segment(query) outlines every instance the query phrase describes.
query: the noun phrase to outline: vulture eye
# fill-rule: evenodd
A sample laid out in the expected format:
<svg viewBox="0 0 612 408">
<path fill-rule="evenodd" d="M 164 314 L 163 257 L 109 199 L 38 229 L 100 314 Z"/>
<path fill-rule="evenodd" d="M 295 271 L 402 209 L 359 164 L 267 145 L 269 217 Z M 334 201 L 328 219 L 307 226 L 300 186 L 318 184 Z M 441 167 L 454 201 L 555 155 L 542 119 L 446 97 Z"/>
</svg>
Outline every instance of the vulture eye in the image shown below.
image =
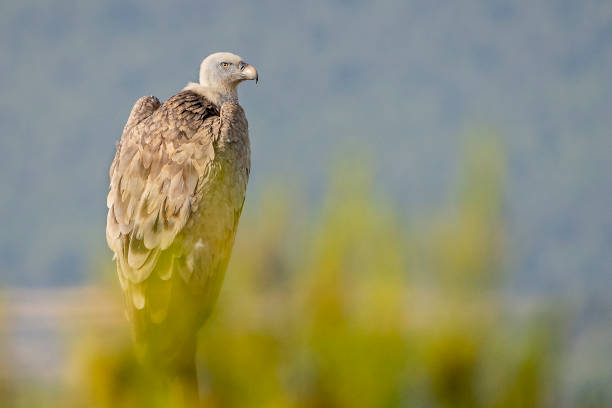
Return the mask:
<svg viewBox="0 0 612 408">
<path fill-rule="evenodd" d="M 229 63 L 225 62 L 223 62 L 222 65 L 225 69 L 226 68 L 229 66 Z"/>
</svg>

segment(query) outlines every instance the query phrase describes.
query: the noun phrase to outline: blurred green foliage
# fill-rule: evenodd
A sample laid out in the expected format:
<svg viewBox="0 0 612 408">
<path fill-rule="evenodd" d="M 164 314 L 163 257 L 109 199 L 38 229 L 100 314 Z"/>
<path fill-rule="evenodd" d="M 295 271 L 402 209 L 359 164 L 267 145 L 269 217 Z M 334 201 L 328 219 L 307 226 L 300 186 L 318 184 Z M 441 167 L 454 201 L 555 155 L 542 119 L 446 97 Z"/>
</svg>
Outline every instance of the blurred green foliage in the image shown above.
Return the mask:
<svg viewBox="0 0 612 408">
<path fill-rule="evenodd" d="M 242 222 L 227 279 L 215 312 L 201 332 L 198 365 L 202 406 L 211 407 L 527 407 L 539 407 L 554 404 L 561 326 L 553 314 L 514 313 L 506 303 L 502 285 L 508 272 L 504 254 L 503 181 L 503 156 L 494 143 L 479 143 L 468 153 L 456 206 L 434 218 L 408 228 L 398 209 L 376 191 L 368 172 L 348 166 L 339 168 L 321 207 L 313 211 L 281 192 L 270 190 Z M 60 405 L 104 407 L 153 407 L 196 406 L 177 390 L 158 388 L 157 373 L 138 364 L 129 339 L 118 334 L 114 341 L 97 341 L 95 335 L 76 340 L 70 389 L 58 400 Z"/>
</svg>

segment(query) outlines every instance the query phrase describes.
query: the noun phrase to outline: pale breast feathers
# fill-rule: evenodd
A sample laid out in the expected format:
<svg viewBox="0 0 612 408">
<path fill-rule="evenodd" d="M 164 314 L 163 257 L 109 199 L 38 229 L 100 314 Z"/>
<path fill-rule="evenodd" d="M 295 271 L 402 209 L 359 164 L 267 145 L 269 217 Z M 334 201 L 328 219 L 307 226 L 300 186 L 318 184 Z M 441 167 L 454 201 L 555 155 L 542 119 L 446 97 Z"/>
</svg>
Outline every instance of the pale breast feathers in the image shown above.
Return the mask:
<svg viewBox="0 0 612 408">
<path fill-rule="evenodd" d="M 198 203 L 196 191 L 201 189 L 215 155 L 214 138 L 219 129 L 217 108 L 205 99 L 191 92 L 181 92 L 162 105 L 156 97 L 142 97 L 134 106 L 125 128 L 110 170 L 110 190 L 107 200 L 108 211 L 106 235 L 109 247 L 116 253 L 119 276 L 123 289 L 131 291 L 135 308 L 143 308 L 145 300 L 140 283 L 147 279 L 154 269 L 161 279 L 168 279 L 172 271 L 173 254 L 160 255 L 173 246 L 176 237 L 185 226 Z M 183 248 L 176 247 L 177 257 Z"/>
</svg>

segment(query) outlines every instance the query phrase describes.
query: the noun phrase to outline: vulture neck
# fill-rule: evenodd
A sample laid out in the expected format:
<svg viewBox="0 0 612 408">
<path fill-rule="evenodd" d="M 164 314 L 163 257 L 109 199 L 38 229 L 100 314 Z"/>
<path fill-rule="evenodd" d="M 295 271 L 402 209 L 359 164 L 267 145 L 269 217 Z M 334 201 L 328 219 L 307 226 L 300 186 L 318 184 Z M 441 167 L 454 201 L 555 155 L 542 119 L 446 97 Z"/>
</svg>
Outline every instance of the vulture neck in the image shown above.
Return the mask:
<svg viewBox="0 0 612 408">
<path fill-rule="evenodd" d="M 191 82 L 182 90 L 187 91 L 191 91 L 206 98 L 214 104 L 220 109 L 224 102 L 231 101 L 238 102 L 238 97 L 237 86 L 233 84 L 228 86 L 215 89 L 204 83 L 197 83 Z"/>
</svg>

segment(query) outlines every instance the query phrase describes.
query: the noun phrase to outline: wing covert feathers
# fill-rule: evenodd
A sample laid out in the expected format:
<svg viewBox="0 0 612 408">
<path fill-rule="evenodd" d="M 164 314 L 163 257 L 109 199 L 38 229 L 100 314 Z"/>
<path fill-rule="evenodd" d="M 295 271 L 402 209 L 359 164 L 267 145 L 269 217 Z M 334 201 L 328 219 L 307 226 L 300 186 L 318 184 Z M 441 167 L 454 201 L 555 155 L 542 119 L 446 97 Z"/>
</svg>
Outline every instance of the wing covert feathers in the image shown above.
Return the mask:
<svg viewBox="0 0 612 408">
<path fill-rule="evenodd" d="M 243 202 L 249 163 L 248 132 L 244 113 L 238 104 L 226 118 L 208 99 L 189 91 L 183 91 L 162 104 L 157 98 L 150 96 L 140 98 L 134 106 L 127 121 L 110 170 L 110 189 L 107 199 L 108 212 L 106 233 L 108 245 L 116 254 L 119 279 L 127 298 L 132 319 L 142 322 L 144 318 L 135 316 L 146 312 L 146 319 L 156 323 L 164 321 L 171 303 L 172 293 L 180 288 L 185 289 L 196 275 L 199 282 L 216 280 L 201 277 L 223 271 L 230 253 L 237 222 Z M 231 139 L 244 141 L 247 146 L 234 152 L 228 148 Z M 233 174 L 242 174 L 246 176 L 235 178 Z"/>
</svg>

